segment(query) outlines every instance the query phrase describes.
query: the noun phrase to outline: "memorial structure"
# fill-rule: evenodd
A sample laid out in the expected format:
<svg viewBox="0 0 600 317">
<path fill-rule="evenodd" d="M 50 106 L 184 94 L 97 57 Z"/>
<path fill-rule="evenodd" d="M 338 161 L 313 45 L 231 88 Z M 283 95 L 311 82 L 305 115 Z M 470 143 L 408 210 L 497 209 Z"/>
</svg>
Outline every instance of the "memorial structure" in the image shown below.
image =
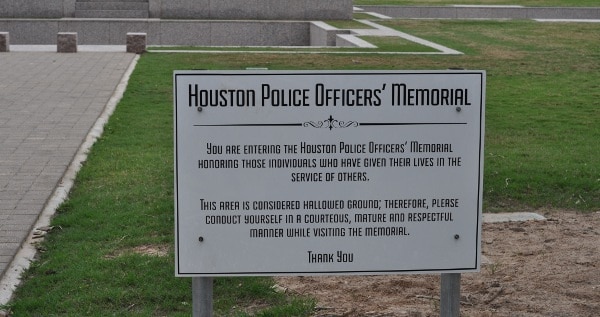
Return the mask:
<svg viewBox="0 0 600 317">
<path fill-rule="evenodd" d="M 0 32 L 10 32 L 12 44 L 55 44 L 57 32 L 77 32 L 79 44 L 125 45 L 126 32 L 148 33 L 148 45 L 182 45 L 225 46 L 276 45 L 305 46 L 311 44 L 311 21 L 352 19 L 352 0 L 346 0 L 89 0 L 0 0 Z"/>
</svg>

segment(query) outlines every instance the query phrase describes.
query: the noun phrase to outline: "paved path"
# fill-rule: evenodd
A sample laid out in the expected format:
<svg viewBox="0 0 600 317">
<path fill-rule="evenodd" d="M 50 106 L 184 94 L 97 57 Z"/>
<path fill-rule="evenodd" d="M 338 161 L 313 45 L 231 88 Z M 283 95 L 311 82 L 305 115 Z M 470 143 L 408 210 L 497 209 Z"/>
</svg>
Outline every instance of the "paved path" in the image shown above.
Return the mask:
<svg viewBox="0 0 600 317">
<path fill-rule="evenodd" d="M 553 19 L 578 20 L 589 22 L 600 20 L 600 6 L 592 7 L 534 7 L 486 5 L 422 6 L 366 5 L 357 5 L 356 9 L 371 13 L 375 13 L 381 18 L 435 19 Z"/>
<path fill-rule="evenodd" d="M 71 54 L 63 54 L 44 52 L 19 52 L 15 53 L 0 53 L 0 280 L 5 274 L 7 269 L 61 180 L 83 141 L 105 107 L 135 56 L 131 54 L 110 52 L 91 52 Z"/>
</svg>

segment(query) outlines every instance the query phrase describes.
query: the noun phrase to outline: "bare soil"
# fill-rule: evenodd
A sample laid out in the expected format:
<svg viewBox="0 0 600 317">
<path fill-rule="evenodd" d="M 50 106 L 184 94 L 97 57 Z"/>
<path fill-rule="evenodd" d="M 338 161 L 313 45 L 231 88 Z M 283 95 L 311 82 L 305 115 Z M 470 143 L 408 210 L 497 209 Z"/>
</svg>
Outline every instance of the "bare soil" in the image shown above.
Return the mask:
<svg viewBox="0 0 600 317">
<path fill-rule="evenodd" d="M 585 214 L 565 211 L 538 212 L 546 217 L 547 221 L 533 221 L 484 224 L 482 234 L 482 251 L 485 258 L 480 273 L 465 273 L 461 275 L 461 316 L 475 316 L 479 317 L 506 316 L 514 317 L 523 316 L 542 317 L 600 316 L 600 211 Z M 439 316 L 440 275 L 388 275 L 382 276 L 284 277 L 277 278 L 277 283 L 291 292 L 312 297 L 317 300 L 317 311 L 314 316 L 352 316 L 385 317 L 407 316 L 414 317 Z"/>
</svg>

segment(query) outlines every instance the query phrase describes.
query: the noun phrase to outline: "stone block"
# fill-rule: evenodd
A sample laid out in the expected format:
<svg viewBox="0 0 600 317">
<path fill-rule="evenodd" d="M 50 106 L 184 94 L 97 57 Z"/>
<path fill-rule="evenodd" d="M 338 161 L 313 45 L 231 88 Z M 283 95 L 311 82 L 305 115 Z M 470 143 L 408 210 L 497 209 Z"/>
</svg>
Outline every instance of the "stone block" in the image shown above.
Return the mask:
<svg viewBox="0 0 600 317">
<path fill-rule="evenodd" d="M 0 32 L 0 52 L 9 52 L 10 50 L 10 46 L 9 33 L 7 32 Z"/>
<path fill-rule="evenodd" d="M 145 52 L 146 50 L 146 40 L 147 34 L 145 33 L 127 33 L 126 36 L 126 51 L 129 53 L 141 54 Z"/>
<path fill-rule="evenodd" d="M 62 53 L 76 53 L 77 51 L 77 33 L 75 32 L 59 32 L 57 36 L 57 52 Z"/>
</svg>

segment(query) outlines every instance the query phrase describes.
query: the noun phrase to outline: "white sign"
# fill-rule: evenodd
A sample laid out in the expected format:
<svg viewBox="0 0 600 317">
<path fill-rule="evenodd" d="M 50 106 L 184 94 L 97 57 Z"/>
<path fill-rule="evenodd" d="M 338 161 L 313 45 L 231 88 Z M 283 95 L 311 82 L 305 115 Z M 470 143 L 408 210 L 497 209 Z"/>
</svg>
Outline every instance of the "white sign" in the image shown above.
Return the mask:
<svg viewBox="0 0 600 317">
<path fill-rule="evenodd" d="M 485 75 L 483 71 L 178 71 L 174 73 L 176 276 L 274 275 L 339 274 L 442 273 L 474 272 L 480 269 Z"/>
</svg>

